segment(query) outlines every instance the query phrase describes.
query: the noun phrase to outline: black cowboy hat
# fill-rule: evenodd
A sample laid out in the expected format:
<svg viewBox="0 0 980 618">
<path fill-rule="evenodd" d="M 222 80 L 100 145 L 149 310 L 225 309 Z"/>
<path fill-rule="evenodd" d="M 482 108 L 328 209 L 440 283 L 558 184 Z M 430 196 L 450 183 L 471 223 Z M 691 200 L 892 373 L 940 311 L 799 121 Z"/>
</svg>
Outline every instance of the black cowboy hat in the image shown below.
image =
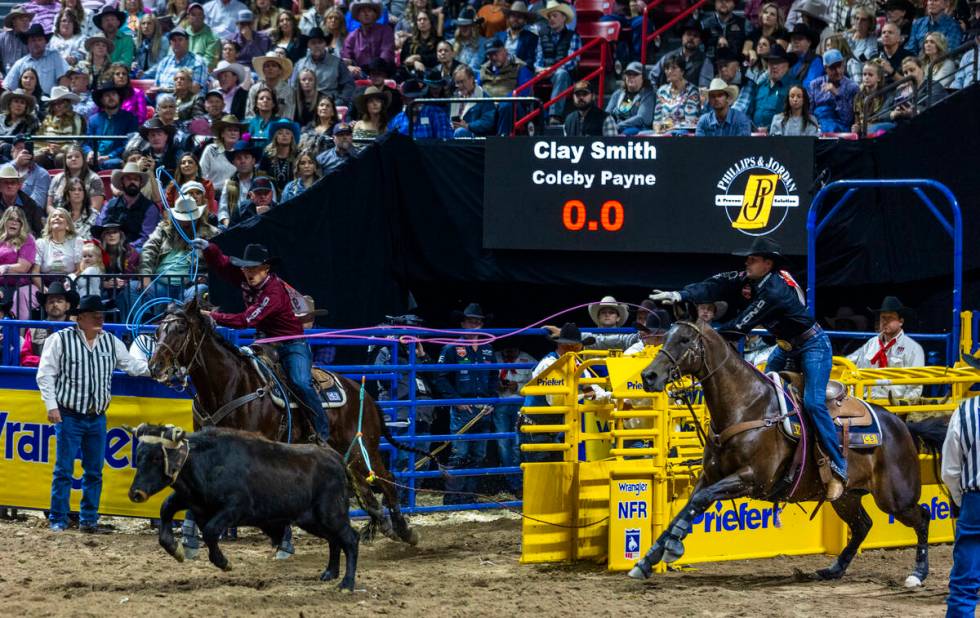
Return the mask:
<svg viewBox="0 0 980 618">
<path fill-rule="evenodd" d="M 425 71 L 423 81 L 428 86 L 435 86 L 446 87 L 449 80 L 442 75 L 440 68 L 436 67 Z"/>
<path fill-rule="evenodd" d="M 251 243 L 246 246 L 244 252 L 243 257 L 239 258 L 233 256 L 229 256 L 229 260 L 233 265 L 241 268 L 265 265 L 273 266 L 279 263 L 279 258 L 272 256 L 264 245 L 256 243 Z"/>
<path fill-rule="evenodd" d="M 664 309 L 655 307 L 649 310 L 645 323 L 637 325 L 638 330 L 650 332 L 666 331 L 671 325 L 673 321 L 668 312 Z"/>
<path fill-rule="evenodd" d="M 694 19 L 688 19 L 687 21 L 683 22 L 678 30 L 679 33 L 682 34 L 689 31 L 693 31 L 697 33 L 699 37 L 703 40 L 706 38 L 706 31 L 698 20 Z"/>
<path fill-rule="evenodd" d="M 117 87 L 114 82 L 110 80 L 106 80 L 101 82 L 92 92 L 92 99 L 100 108 L 102 105 L 102 97 L 105 93 L 113 91 L 120 95 L 120 103 L 128 94 L 128 87 Z"/>
<path fill-rule="evenodd" d="M 110 15 L 114 15 L 120 20 L 120 27 L 126 23 L 127 14 L 120 10 L 113 5 L 105 5 L 92 19 L 93 24 L 100 30 L 102 30 L 102 21 L 105 16 Z"/>
<path fill-rule="evenodd" d="M 80 299 L 78 295 L 75 291 L 65 287 L 64 282 L 60 281 L 55 281 L 48 286 L 47 292 L 39 291 L 36 294 L 36 298 L 39 305 L 44 306 L 48 297 L 55 296 L 63 296 L 69 304 L 70 309 L 77 305 Z"/>
<path fill-rule="evenodd" d="M 154 116 L 154 117 L 147 120 L 137 129 L 140 135 L 144 140 L 148 140 L 149 131 L 154 130 L 161 130 L 165 132 L 172 138 L 176 132 L 176 127 L 172 125 L 167 125 L 162 122 L 159 117 Z"/>
<path fill-rule="evenodd" d="M 122 230 L 122 226 L 120 222 L 114 220 L 104 221 L 103 225 L 90 225 L 90 235 L 93 239 L 97 239 L 101 240 L 103 233 L 110 230 Z"/>
<path fill-rule="evenodd" d="M 83 313 L 92 312 L 107 312 L 116 310 L 116 306 L 113 300 L 109 300 L 103 301 L 101 297 L 97 295 L 86 295 L 80 299 L 76 305 L 69 309 L 68 315 L 77 316 Z"/>
<path fill-rule="evenodd" d="M 234 156 L 238 153 L 246 152 L 252 154 L 255 159 L 257 160 L 261 157 L 262 151 L 261 147 L 255 146 L 249 141 L 243 140 L 238 140 L 231 150 L 228 150 L 224 153 L 228 161 L 234 164 Z"/>
<path fill-rule="evenodd" d="M 471 302 L 461 311 L 455 309 L 452 314 L 454 320 L 461 320 L 465 318 L 474 318 L 486 321 L 492 320 L 494 314 L 485 313 L 479 303 Z"/>
<path fill-rule="evenodd" d="M 407 99 L 414 99 L 427 96 L 428 92 L 428 87 L 422 82 L 416 79 L 405 80 L 402 86 L 402 96 Z"/>
<path fill-rule="evenodd" d="M 324 40 L 328 46 L 332 43 L 333 35 L 325 33 L 320 27 L 313 27 L 307 35 L 307 42 L 317 39 Z"/>
<path fill-rule="evenodd" d="M 774 44 L 770 46 L 770 52 L 763 58 L 770 62 L 784 62 L 791 63 L 792 59 L 783 46 L 778 44 Z"/>
<path fill-rule="evenodd" d="M 892 312 L 896 313 L 901 317 L 905 317 L 911 310 L 911 308 L 904 306 L 902 302 L 895 296 L 886 296 L 882 302 L 881 307 L 877 308 L 867 308 L 870 312 L 875 313 Z"/>
<path fill-rule="evenodd" d="M 24 32 L 15 34 L 25 45 L 30 37 L 39 36 L 44 38 L 49 41 L 52 37 L 54 33 L 46 33 L 40 24 L 34 23 Z"/>
<path fill-rule="evenodd" d="M 385 318 L 385 323 L 391 325 L 419 326 L 425 322 L 420 316 L 413 314 L 406 314 L 398 316 L 386 315 Z"/>
<path fill-rule="evenodd" d="M 805 24 L 803 23 L 797 23 L 794 27 L 790 34 L 790 39 L 795 36 L 802 36 L 809 39 L 811 43 L 811 50 L 815 50 L 819 43 L 820 39 L 820 34 Z"/>
<path fill-rule="evenodd" d="M 378 57 L 371 60 L 366 67 L 367 76 L 376 73 L 383 73 L 386 77 L 390 77 L 394 74 L 394 70 L 391 64 L 386 59 Z"/>
<path fill-rule="evenodd" d="M 782 253 L 779 244 L 767 237 L 759 237 L 754 240 L 749 248 L 733 252 L 732 254 L 738 256 L 757 256 L 772 260 L 776 263 L 783 263 L 787 260 L 786 256 Z"/>
<path fill-rule="evenodd" d="M 596 339 L 592 335 L 583 338 L 582 334 L 578 326 L 573 323 L 566 323 L 561 328 L 558 336 L 547 335 L 546 338 L 550 341 L 557 344 L 567 344 L 590 345 L 595 343 Z"/>
</svg>

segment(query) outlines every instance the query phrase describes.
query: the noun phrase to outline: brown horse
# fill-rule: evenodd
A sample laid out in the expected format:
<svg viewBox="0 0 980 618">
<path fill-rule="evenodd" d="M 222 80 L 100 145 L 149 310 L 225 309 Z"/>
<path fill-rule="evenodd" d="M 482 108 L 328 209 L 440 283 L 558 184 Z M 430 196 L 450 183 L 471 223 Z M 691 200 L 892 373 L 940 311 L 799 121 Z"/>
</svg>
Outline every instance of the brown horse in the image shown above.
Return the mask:
<svg viewBox="0 0 980 618">
<path fill-rule="evenodd" d="M 646 391 L 663 391 L 667 384 L 682 375 L 691 375 L 700 382 L 710 417 L 710 439 L 705 446 L 702 473 L 687 504 L 629 573 L 632 578 L 648 578 L 657 562 L 674 562 L 684 553 L 683 539 L 691 530 L 693 520 L 715 501 L 748 497 L 759 500 L 798 502 L 822 499 L 825 493 L 812 448 L 794 493 L 785 481 L 797 446 L 777 428 L 781 413 L 778 395 L 769 379 L 739 356 L 729 344 L 705 322 L 679 321 L 669 330 L 661 351 L 641 374 Z M 928 574 L 928 540 L 929 512 L 919 505 L 921 486 L 918 452 L 912 435 L 902 419 L 875 405 L 882 435 L 881 445 L 873 449 L 847 450 L 848 481 L 844 495 L 831 505 L 849 528 L 851 539 L 832 566 L 816 572 L 820 579 L 834 579 L 842 577 L 873 524 L 861 502 L 862 494 L 871 493 L 878 508 L 915 530 L 917 538 L 916 565 L 904 585 L 918 587 Z"/>
<path fill-rule="evenodd" d="M 215 331 L 211 321 L 202 315 L 195 299 L 180 308 L 170 308 L 158 327 L 154 352 L 149 362 L 150 373 L 160 383 L 171 384 L 176 379 L 190 378 L 196 390 L 194 422 L 195 430 L 210 424 L 257 433 L 273 440 L 285 440 L 287 435 L 295 442 L 311 442 L 318 439 L 304 409 L 299 408 L 289 415 L 272 400 L 269 381 L 254 369 L 251 359 Z M 347 394 L 344 407 L 327 409 L 331 434 L 329 445 L 342 454 L 350 452 L 350 475 L 355 495 L 371 519 L 361 534 L 362 539 L 371 540 L 378 531 L 388 537 L 414 545 L 418 543 L 418 534 L 410 528 L 400 511 L 397 490 L 379 449 L 380 436 L 384 436 L 392 446 L 426 455 L 423 451 L 402 445 L 393 439 L 373 398 L 365 393 L 363 405 L 362 440 L 374 472 L 382 481 L 377 484 L 391 517 L 386 517 L 367 480 L 369 469 L 358 445 L 351 446 L 357 434 L 360 410 L 360 386 L 353 381 L 342 377 L 340 385 Z M 295 394 L 289 393 L 292 401 L 302 401 Z M 291 427 L 286 427 L 286 418 L 291 419 Z M 283 379 L 283 387 L 291 388 Z"/>
</svg>

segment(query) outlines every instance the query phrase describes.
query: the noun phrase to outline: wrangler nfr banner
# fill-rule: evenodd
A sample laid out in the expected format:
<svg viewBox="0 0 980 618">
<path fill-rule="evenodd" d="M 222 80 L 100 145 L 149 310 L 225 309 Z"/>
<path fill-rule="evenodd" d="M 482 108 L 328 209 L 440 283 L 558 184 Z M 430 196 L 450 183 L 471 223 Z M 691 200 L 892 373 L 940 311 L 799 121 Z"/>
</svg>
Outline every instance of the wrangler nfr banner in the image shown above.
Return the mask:
<svg viewBox="0 0 980 618">
<path fill-rule="evenodd" d="M 484 197 L 484 247 L 494 249 L 627 251 L 673 253 L 727 253 L 750 244 L 753 237 L 769 236 L 782 245 L 786 253 L 799 255 L 805 253 L 805 222 L 813 185 L 814 138 L 549 138 L 532 139 L 489 139 L 486 146 Z"/>
</svg>

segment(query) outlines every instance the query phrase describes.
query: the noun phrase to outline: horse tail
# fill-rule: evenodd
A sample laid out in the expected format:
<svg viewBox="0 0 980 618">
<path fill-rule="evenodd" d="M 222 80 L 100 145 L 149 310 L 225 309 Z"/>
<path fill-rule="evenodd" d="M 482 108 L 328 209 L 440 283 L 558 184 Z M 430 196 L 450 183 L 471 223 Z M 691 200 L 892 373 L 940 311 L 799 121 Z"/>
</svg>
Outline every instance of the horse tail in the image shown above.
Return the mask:
<svg viewBox="0 0 980 618">
<path fill-rule="evenodd" d="M 942 481 L 941 470 L 941 461 L 942 449 L 948 428 L 948 417 L 932 417 L 918 422 L 907 422 L 906 425 L 918 448 L 933 456 L 933 471 L 937 484 L 948 497 L 948 493 Z"/>
</svg>

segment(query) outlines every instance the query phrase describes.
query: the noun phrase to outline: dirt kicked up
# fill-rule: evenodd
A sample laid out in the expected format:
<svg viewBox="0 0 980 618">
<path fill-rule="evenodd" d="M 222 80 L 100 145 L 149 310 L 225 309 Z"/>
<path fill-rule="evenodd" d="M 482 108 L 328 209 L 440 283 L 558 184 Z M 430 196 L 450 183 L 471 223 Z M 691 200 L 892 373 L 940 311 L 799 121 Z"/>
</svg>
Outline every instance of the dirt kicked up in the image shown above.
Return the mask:
<svg viewBox="0 0 980 618">
<path fill-rule="evenodd" d="M 856 558 L 847 576 L 839 582 L 811 582 L 802 575 L 829 564 L 828 556 L 794 557 L 710 564 L 637 582 L 621 574 L 609 574 L 602 565 L 520 565 L 520 522 L 513 514 L 484 512 L 413 517 L 422 539 L 416 549 L 384 539 L 361 547 L 356 593 L 340 593 L 335 582 L 323 583 L 316 578 L 326 562 L 327 544 L 301 532 L 297 534 L 295 557 L 283 562 L 272 560 L 273 550 L 258 530 L 242 528 L 240 540 L 221 544 L 234 570 L 222 573 L 205 559 L 179 564 L 163 552 L 145 520 L 112 519 L 118 530 L 109 535 L 84 535 L 75 531 L 51 534 L 38 514 L 30 514 L 26 521 L 0 522 L 0 608 L 6 616 L 120 616 L 146 618 L 161 616 L 378 616 L 578 616 L 626 618 L 632 616 L 854 616 L 942 616 L 951 560 L 950 545 L 930 547 L 931 573 L 923 588 L 909 591 L 901 586 L 913 561 L 913 549 L 865 552 Z"/>
</svg>

